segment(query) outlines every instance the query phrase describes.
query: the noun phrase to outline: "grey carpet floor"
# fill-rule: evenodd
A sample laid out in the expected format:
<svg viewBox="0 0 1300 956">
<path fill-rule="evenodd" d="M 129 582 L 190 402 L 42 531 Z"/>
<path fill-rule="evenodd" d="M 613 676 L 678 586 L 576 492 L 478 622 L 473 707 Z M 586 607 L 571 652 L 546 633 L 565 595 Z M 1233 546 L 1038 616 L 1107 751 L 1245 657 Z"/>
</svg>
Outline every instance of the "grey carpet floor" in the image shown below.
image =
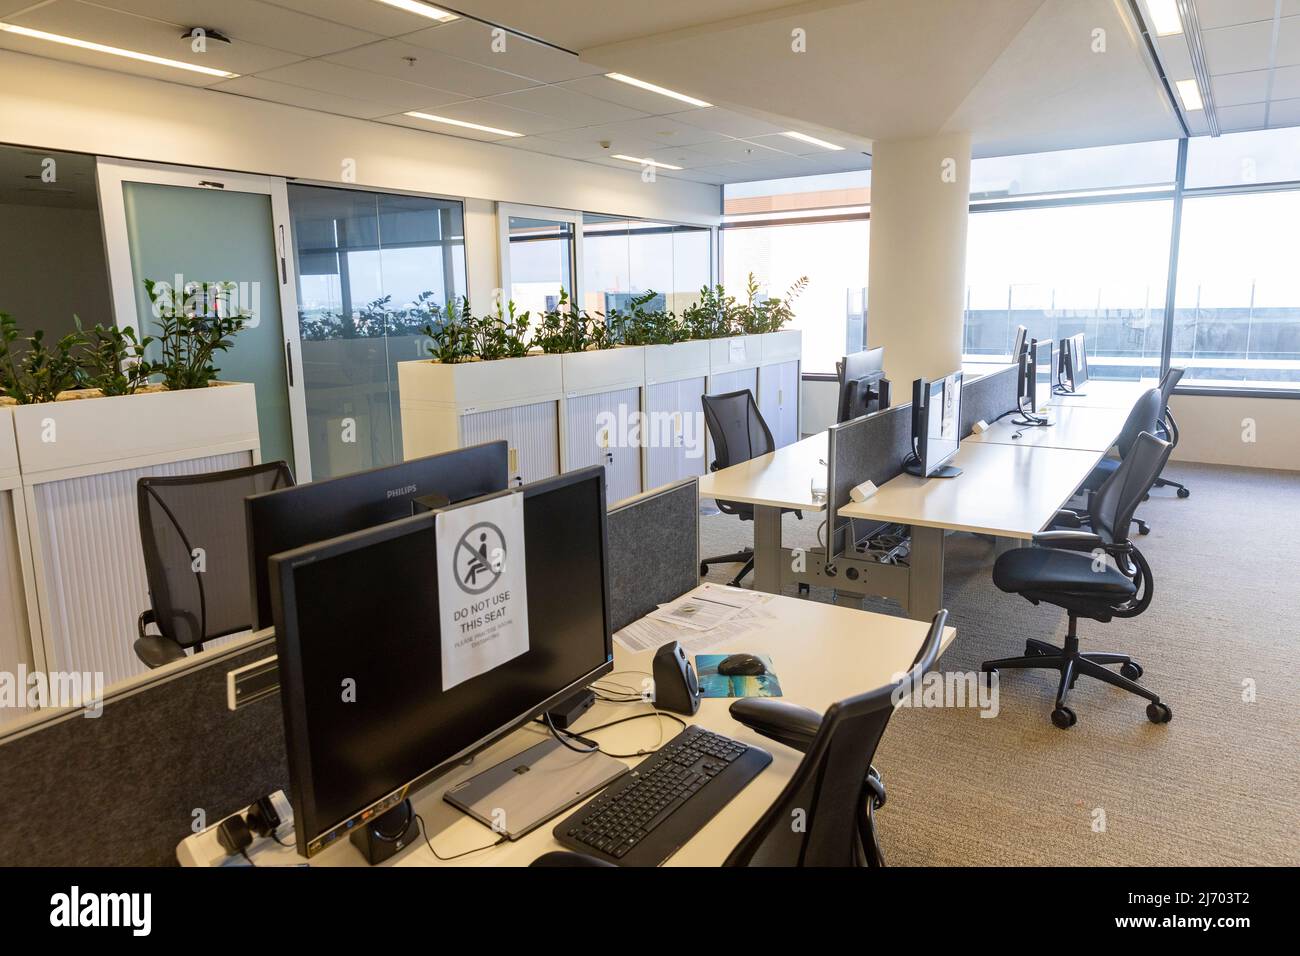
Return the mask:
<svg viewBox="0 0 1300 956">
<path fill-rule="evenodd" d="M 1080 721 L 1064 732 L 1050 723 L 1057 674 L 1046 671 L 1002 671 L 998 716 L 984 719 L 976 709 L 898 709 L 876 757 L 889 798 L 878 818 L 884 852 L 890 865 L 1225 865 L 1300 864 L 1300 668 L 1296 621 L 1300 603 L 1300 474 L 1175 463 L 1166 473 L 1192 488 L 1190 499 L 1176 499 L 1171 489 L 1159 489 L 1139 511 L 1152 533 L 1136 539 L 1154 570 L 1153 605 L 1140 617 L 1103 624 L 1080 621 L 1082 649 L 1129 653 L 1145 667 L 1143 680 L 1174 708 L 1173 722 L 1158 726 L 1148 722 L 1140 698 L 1081 677 L 1069 700 Z M 941 662 L 943 671 L 973 671 L 986 659 L 1017 655 L 1030 635 L 1059 645 L 1066 629 L 1065 612 L 1000 592 L 992 583 L 993 544 L 971 535 L 947 537 L 945 602 L 958 637 Z M 701 517 L 701 554 L 725 553 L 752 542 L 752 527 L 724 514 Z M 785 517 L 786 545 L 814 545 L 816 522 Z M 902 613 L 888 601 L 867 600 L 865 609 Z M 707 578 L 725 582 L 737 567 L 720 565 Z M 813 600 L 831 601 L 830 590 L 812 589 Z"/>
</svg>

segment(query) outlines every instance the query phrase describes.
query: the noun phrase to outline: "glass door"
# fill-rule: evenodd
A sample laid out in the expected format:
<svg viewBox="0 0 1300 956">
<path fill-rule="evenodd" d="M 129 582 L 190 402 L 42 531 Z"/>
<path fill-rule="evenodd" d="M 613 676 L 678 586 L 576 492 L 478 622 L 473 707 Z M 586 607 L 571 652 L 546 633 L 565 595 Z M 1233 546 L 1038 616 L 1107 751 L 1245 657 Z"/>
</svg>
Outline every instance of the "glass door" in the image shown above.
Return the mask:
<svg viewBox="0 0 1300 956">
<path fill-rule="evenodd" d="M 230 350 L 216 357 L 221 379 L 255 384 L 262 461 L 287 460 L 299 481 L 311 480 L 300 360 L 296 296 L 292 256 L 287 250 L 288 212 L 283 181 L 264 177 L 113 161 L 100 159 L 98 177 L 116 321 L 149 335 L 156 332 L 153 305 L 143 283 L 148 279 L 165 284 L 178 296 L 212 283 L 230 283 L 231 304 L 250 311 L 251 317 Z"/>
<path fill-rule="evenodd" d="M 576 240 L 581 227 L 581 213 L 506 204 L 498 204 L 498 217 L 502 279 L 507 301 L 515 302 L 518 312 L 530 312 L 536 317 L 557 305 L 561 290 L 574 302 L 580 301 L 577 279 L 582 273 L 582 250 Z"/>
</svg>

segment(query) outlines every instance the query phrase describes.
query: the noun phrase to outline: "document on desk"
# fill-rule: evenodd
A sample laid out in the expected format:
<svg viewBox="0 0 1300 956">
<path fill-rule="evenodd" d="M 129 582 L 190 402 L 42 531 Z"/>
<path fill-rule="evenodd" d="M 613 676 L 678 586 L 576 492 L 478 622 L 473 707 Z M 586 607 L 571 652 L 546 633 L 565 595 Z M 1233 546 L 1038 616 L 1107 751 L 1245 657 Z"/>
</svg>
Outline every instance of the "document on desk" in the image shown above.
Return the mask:
<svg viewBox="0 0 1300 956">
<path fill-rule="evenodd" d="M 776 617 L 767 606 L 773 595 L 706 583 L 683 597 L 668 603 L 617 632 L 615 639 L 625 648 L 635 652 L 654 650 L 674 640 L 679 642 L 688 654 L 696 653 L 741 636 L 762 622 Z"/>
</svg>

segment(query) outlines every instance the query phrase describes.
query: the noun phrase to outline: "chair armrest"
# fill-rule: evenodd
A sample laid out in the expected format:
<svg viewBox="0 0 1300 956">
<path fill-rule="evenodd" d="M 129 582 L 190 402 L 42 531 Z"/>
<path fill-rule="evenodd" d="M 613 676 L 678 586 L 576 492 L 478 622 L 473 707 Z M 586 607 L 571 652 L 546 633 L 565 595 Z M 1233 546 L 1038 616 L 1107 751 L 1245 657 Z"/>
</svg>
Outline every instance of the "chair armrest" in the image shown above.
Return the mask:
<svg viewBox="0 0 1300 956">
<path fill-rule="evenodd" d="M 801 752 L 807 752 L 820 727 L 822 715 L 811 709 L 772 698 L 742 698 L 732 704 L 729 712 L 733 718 L 758 733 Z"/>
<path fill-rule="evenodd" d="M 1052 527 L 1072 528 L 1075 529 L 1082 528 L 1084 524 L 1083 518 L 1076 512 L 1069 510 L 1059 510 L 1051 521 Z"/>
<path fill-rule="evenodd" d="M 156 615 L 154 610 L 151 608 L 139 613 L 137 624 L 139 639 L 147 638 L 146 629 L 149 624 L 156 624 Z"/>
<path fill-rule="evenodd" d="M 566 868 L 612 867 L 616 865 L 604 860 L 581 853 L 565 851 L 551 851 L 540 856 L 530 863 L 530 867 L 559 867 Z"/>
<path fill-rule="evenodd" d="M 1132 550 L 1132 545 L 1127 542 L 1121 543 L 1109 543 L 1093 532 L 1069 530 L 1043 531 L 1033 536 L 1033 544 L 1045 547 L 1076 551 L 1094 551 L 1100 549 L 1111 555 L 1128 555 Z"/>
</svg>

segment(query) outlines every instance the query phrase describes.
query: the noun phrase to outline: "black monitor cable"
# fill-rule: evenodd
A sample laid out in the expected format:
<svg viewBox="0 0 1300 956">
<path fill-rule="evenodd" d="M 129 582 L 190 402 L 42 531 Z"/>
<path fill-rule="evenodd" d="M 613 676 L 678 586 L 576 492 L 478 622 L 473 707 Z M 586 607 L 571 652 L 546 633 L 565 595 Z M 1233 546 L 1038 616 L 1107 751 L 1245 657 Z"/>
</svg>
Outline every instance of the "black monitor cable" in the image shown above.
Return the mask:
<svg viewBox="0 0 1300 956">
<path fill-rule="evenodd" d="M 444 862 L 449 862 L 476 853 L 495 848 L 508 840 L 507 834 L 502 834 L 495 842 L 467 850 L 448 856 L 443 856 L 434 849 L 429 839 L 427 828 L 420 814 L 415 813 L 414 818 L 427 847 L 437 860 Z"/>
<path fill-rule="evenodd" d="M 608 756 L 620 759 L 631 759 L 655 753 L 663 744 L 662 720 L 659 721 L 660 739 L 653 748 L 641 749 L 633 753 L 624 754 L 612 753 L 603 749 L 595 742 L 583 735 L 588 734 L 627 722 L 655 717 L 660 718 L 667 718 L 676 722 L 684 729 L 688 727 L 687 723 L 676 715 L 654 708 L 648 712 L 636 714 L 611 721 L 586 729 L 582 735 L 555 728 L 548 716 L 539 721 L 544 724 L 561 744 L 570 749 L 580 753 L 600 752 Z M 593 749 L 584 749 L 571 745 L 564 737 L 591 745 Z"/>
</svg>

